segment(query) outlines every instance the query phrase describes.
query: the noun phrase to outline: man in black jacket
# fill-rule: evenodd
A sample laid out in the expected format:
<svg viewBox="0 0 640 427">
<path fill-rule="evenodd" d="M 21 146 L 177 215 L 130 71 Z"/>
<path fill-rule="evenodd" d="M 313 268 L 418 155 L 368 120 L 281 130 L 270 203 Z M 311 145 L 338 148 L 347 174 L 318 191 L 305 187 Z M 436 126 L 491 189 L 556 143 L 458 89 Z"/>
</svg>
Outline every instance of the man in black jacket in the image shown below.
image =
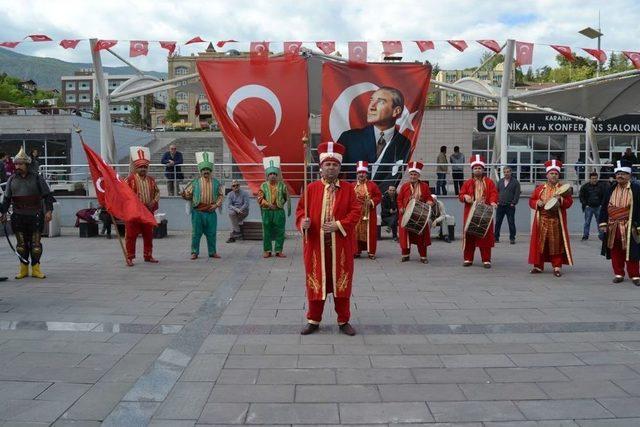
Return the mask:
<svg viewBox="0 0 640 427">
<path fill-rule="evenodd" d="M 504 178 L 500 179 L 497 184 L 497 188 L 499 195 L 498 205 L 496 210 L 495 241 L 499 242 L 500 231 L 503 220 L 506 214 L 509 228 L 509 236 L 510 244 L 515 244 L 516 231 L 515 220 L 515 207 L 518 203 L 521 191 L 520 184 L 516 178 L 512 174 L 512 170 L 507 165 L 504 169 Z"/>
<path fill-rule="evenodd" d="M 382 223 L 390 228 L 391 228 L 394 242 L 398 240 L 398 233 L 397 229 L 398 221 L 397 195 L 395 186 L 389 186 L 388 190 L 383 195 L 381 203 L 381 215 Z"/>
<path fill-rule="evenodd" d="M 591 221 L 592 217 L 598 219 L 602 202 L 605 196 L 608 185 L 607 185 L 599 181 L 597 172 L 591 172 L 589 176 L 589 181 L 581 186 L 579 193 L 579 197 L 584 215 L 583 241 L 588 240 L 589 236 Z"/>
</svg>

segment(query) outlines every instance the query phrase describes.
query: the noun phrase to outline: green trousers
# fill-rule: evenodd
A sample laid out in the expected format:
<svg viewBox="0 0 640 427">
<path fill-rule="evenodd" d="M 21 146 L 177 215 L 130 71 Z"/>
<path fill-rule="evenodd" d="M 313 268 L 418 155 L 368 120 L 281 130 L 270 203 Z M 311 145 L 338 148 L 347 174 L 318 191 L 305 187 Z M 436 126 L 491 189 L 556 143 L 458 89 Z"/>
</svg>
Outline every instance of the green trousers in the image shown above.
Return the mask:
<svg viewBox="0 0 640 427">
<path fill-rule="evenodd" d="M 263 242 L 263 250 L 270 253 L 273 249 L 272 242 L 275 241 L 275 253 L 282 252 L 284 243 L 285 233 L 286 218 L 284 209 L 278 209 L 274 210 L 266 209 L 262 209 Z"/>
<path fill-rule="evenodd" d="M 217 216 L 216 212 L 202 212 L 192 209 L 191 213 L 192 233 L 191 254 L 199 254 L 201 237 L 204 234 L 206 238 L 207 244 L 208 255 L 212 255 L 217 253 L 216 246 Z"/>
</svg>

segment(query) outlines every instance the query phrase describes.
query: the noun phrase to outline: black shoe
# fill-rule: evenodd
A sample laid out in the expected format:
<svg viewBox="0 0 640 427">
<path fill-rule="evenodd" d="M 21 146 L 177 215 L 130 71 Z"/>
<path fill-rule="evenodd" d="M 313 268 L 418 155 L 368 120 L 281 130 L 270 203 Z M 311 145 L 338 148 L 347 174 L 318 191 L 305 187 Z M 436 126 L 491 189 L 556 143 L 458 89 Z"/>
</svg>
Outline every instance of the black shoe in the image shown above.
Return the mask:
<svg viewBox="0 0 640 427">
<path fill-rule="evenodd" d="M 319 329 L 319 325 L 317 324 L 308 323 L 305 327 L 300 333 L 302 335 L 308 335 L 317 332 Z"/>
<path fill-rule="evenodd" d="M 515 244 L 515 240 L 510 240 L 510 244 L 513 245 Z"/>
<path fill-rule="evenodd" d="M 499 243 L 499 238 L 496 238 L 495 241 L 495 243 Z"/>
<path fill-rule="evenodd" d="M 228 238 L 230 239 L 227 239 L 226 243 L 232 243 L 236 241 L 236 239 L 232 237 Z"/>
<path fill-rule="evenodd" d="M 345 323 L 339 326 L 339 328 L 340 332 L 349 336 L 355 336 L 356 334 L 356 332 L 354 328 L 348 323 Z"/>
<path fill-rule="evenodd" d="M 444 237 L 444 241 L 447 243 L 451 243 L 450 237 L 449 236 L 445 236 L 447 237 Z"/>
<path fill-rule="evenodd" d="M 633 278 L 632 281 L 635 286 L 640 286 L 640 278 Z"/>
<path fill-rule="evenodd" d="M 620 276 L 614 276 L 613 280 L 611 281 L 616 284 L 618 283 L 621 283 L 624 279 L 624 277 Z"/>
<path fill-rule="evenodd" d="M 9 280 L 8 279 L 8 277 L 1 276 L 0 278 L 0 282 L 5 281 Z"/>
<path fill-rule="evenodd" d="M 587 236 L 583 236 L 581 240 L 584 241 L 588 240 L 590 238 Z"/>
</svg>

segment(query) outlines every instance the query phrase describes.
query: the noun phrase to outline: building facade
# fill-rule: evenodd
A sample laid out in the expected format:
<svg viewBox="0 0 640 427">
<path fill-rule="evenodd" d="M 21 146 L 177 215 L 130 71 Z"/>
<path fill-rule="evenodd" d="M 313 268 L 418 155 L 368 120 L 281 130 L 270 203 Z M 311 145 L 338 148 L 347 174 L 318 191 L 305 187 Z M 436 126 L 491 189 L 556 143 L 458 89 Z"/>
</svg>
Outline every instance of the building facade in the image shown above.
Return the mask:
<svg viewBox="0 0 640 427">
<path fill-rule="evenodd" d="M 75 72 L 73 76 L 61 76 L 62 99 L 64 107 L 74 109 L 78 111 L 93 111 L 95 100 L 98 96 L 97 89 L 97 82 L 94 71 L 90 69 L 86 69 Z M 130 112 L 129 101 L 111 103 L 110 107 L 112 119 L 122 119 L 127 117 Z M 134 76 L 132 75 L 110 75 L 105 73 L 109 94 L 117 88 L 123 83 Z"/>
<path fill-rule="evenodd" d="M 501 87 L 503 74 L 503 64 L 499 63 L 494 69 L 483 69 L 476 72 L 472 69 L 458 70 L 441 70 L 434 76 L 433 80 L 440 82 L 452 84 L 461 79 L 467 77 L 472 77 L 497 88 Z M 446 90 L 447 89 L 434 88 L 429 90 L 435 92 L 435 104 L 441 106 L 453 106 L 458 107 L 463 106 L 492 106 L 496 103 L 485 98 L 475 96 Z M 515 78 L 515 66 L 511 71 L 511 88 L 514 88 Z"/>
</svg>

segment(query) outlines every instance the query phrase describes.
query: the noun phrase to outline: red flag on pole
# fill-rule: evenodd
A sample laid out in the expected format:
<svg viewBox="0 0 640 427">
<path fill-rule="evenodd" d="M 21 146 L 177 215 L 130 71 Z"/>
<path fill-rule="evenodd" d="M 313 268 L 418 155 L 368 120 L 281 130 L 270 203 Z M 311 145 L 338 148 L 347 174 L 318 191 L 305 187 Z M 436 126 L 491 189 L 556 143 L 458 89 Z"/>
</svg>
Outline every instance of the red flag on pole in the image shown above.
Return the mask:
<svg viewBox="0 0 640 427">
<path fill-rule="evenodd" d="M 597 61 L 601 63 L 605 63 L 607 59 L 607 56 L 604 50 L 595 49 L 583 48 L 583 50 L 593 56 Z"/>
<path fill-rule="evenodd" d="M 269 42 L 250 42 L 250 60 L 254 61 L 261 62 L 267 61 L 269 54 Z"/>
<path fill-rule="evenodd" d="M 284 42 L 283 44 L 283 48 L 285 56 L 297 56 L 299 53 L 300 49 L 302 45 L 302 42 L 296 41 L 298 42 Z"/>
<path fill-rule="evenodd" d="M 125 181 L 120 179 L 113 168 L 106 164 L 103 159 L 88 146 L 83 143 L 82 145 L 85 151 L 87 158 L 98 201 L 105 209 L 115 217 L 125 221 L 134 221 L 156 226 L 157 222 L 154 216 L 142 202 Z"/>
<path fill-rule="evenodd" d="M 348 58 L 350 62 L 359 63 L 367 63 L 367 42 L 348 42 Z"/>
<path fill-rule="evenodd" d="M 148 41 L 132 41 L 134 40 L 130 41 L 130 57 L 145 56 L 148 54 Z"/>
<path fill-rule="evenodd" d="M 455 48 L 461 52 L 462 52 L 468 47 L 467 43 L 463 40 L 447 40 L 448 43 Z"/>
<path fill-rule="evenodd" d="M 35 34 L 27 36 L 29 39 L 30 37 L 33 42 L 39 42 L 52 41 L 52 40 L 49 36 L 42 34 Z"/>
<path fill-rule="evenodd" d="M 516 61 L 517 65 L 528 65 L 532 64 L 533 52 L 534 44 L 525 42 L 516 41 L 515 45 L 516 53 Z"/>
<path fill-rule="evenodd" d="M 196 36 L 185 43 L 185 45 L 196 43 L 207 42 L 200 37 L 201 36 Z"/>
<path fill-rule="evenodd" d="M 575 56 L 569 46 L 557 45 L 550 45 L 551 47 L 559 53 L 566 59 L 570 62 L 572 62 L 576 60 Z"/>
<path fill-rule="evenodd" d="M 168 50 L 168 54 L 169 56 L 173 54 L 176 48 L 176 42 L 174 41 L 159 41 L 160 46 L 165 49 Z"/>
<path fill-rule="evenodd" d="M 19 45 L 20 42 L 0 42 L 0 47 L 14 48 Z"/>
<path fill-rule="evenodd" d="M 382 41 L 383 53 L 385 55 L 390 55 L 396 53 L 402 53 L 403 51 L 402 42 L 400 41 Z"/>
<path fill-rule="evenodd" d="M 116 40 L 98 40 L 94 48 L 94 51 L 97 52 L 101 50 L 108 49 L 116 45 L 119 42 Z"/>
<path fill-rule="evenodd" d="M 428 50 L 432 50 L 434 49 L 434 45 L 433 41 L 430 41 L 424 40 L 422 41 L 415 41 L 420 51 L 420 52 L 424 52 Z"/>
<path fill-rule="evenodd" d="M 79 39 L 65 39 L 60 41 L 59 45 L 63 47 L 65 49 L 75 49 L 80 41 L 82 41 Z"/>
<path fill-rule="evenodd" d="M 335 42 L 331 41 L 318 41 L 317 43 L 316 41 L 316 45 L 324 54 L 328 55 L 332 53 L 336 50 Z"/>
<path fill-rule="evenodd" d="M 211 107 L 220 126 L 226 142 L 252 192 L 257 192 L 264 177 L 262 162 L 264 157 L 279 155 L 283 164 L 290 163 L 302 163 L 304 159 L 300 139 L 304 131 L 308 130 L 308 94 L 307 61 L 299 56 L 290 58 L 275 57 L 261 65 L 251 61 L 240 61 L 232 59 L 224 59 L 213 61 L 196 61 L 197 68 Z M 303 170 L 300 166 L 282 166 L 284 180 L 298 194 L 301 187 Z"/>
<path fill-rule="evenodd" d="M 478 43 L 496 53 L 500 53 L 502 49 L 502 47 L 494 40 L 477 40 Z"/>
<path fill-rule="evenodd" d="M 220 48 L 225 47 L 223 46 L 227 43 L 236 42 L 238 41 L 236 40 L 228 39 L 230 40 L 226 40 L 218 41 L 216 44 L 216 46 Z"/>
<path fill-rule="evenodd" d="M 623 53 L 633 64 L 636 69 L 640 69 L 640 52 L 623 51 Z"/>
</svg>

